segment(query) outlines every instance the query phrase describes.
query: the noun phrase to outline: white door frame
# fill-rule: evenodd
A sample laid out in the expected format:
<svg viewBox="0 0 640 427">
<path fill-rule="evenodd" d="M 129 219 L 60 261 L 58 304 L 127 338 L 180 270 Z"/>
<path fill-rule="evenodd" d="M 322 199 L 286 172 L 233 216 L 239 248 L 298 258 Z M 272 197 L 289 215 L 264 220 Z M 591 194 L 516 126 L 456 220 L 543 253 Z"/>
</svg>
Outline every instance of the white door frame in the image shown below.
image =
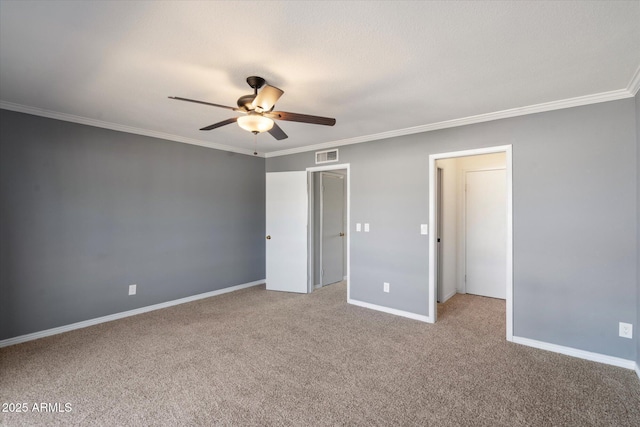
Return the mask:
<svg viewBox="0 0 640 427">
<path fill-rule="evenodd" d="M 351 181 L 350 176 L 350 163 L 342 164 L 311 167 L 306 168 L 308 175 L 310 175 L 315 172 L 338 170 L 346 170 L 346 183 L 347 201 L 346 205 L 347 215 L 347 219 L 345 228 L 347 240 L 347 261 L 346 265 L 347 289 L 347 302 L 350 298 L 350 230 L 350 199 L 351 201 L 350 192 Z M 311 246 L 308 250 L 308 262 L 313 263 L 313 249 Z M 313 195 L 312 179 L 308 178 L 308 190 L 310 195 Z M 311 204 L 316 203 L 311 196 L 309 199 L 310 205 L 308 209 L 311 215 L 314 213 Z M 309 283 L 309 293 L 314 289 L 313 278 L 310 278 Z M 313 238 L 313 227 L 309 227 L 309 233 Z M 312 245 L 312 237 L 309 244 Z"/>
<path fill-rule="evenodd" d="M 433 323 L 437 321 L 436 283 L 436 262 L 435 258 L 436 236 L 435 224 L 436 192 L 435 186 L 436 174 L 436 161 L 441 159 L 472 156 L 476 155 L 498 153 L 506 153 L 506 207 L 507 211 L 506 238 L 506 313 L 506 341 L 513 341 L 513 248 L 512 169 L 512 145 L 499 146 L 429 155 L 429 230 L 432 230 L 429 234 L 429 315 L 426 321 Z"/>
</svg>

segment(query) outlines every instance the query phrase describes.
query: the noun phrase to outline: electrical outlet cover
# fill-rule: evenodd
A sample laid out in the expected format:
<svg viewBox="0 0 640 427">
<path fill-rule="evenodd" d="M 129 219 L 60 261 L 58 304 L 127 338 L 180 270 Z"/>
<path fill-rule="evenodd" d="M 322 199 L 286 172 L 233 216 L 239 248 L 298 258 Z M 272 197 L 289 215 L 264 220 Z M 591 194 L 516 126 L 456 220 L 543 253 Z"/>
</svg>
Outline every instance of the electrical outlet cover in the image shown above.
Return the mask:
<svg viewBox="0 0 640 427">
<path fill-rule="evenodd" d="M 628 323 L 620 322 L 619 323 L 619 336 L 622 337 L 632 339 L 632 335 L 633 325 Z"/>
</svg>

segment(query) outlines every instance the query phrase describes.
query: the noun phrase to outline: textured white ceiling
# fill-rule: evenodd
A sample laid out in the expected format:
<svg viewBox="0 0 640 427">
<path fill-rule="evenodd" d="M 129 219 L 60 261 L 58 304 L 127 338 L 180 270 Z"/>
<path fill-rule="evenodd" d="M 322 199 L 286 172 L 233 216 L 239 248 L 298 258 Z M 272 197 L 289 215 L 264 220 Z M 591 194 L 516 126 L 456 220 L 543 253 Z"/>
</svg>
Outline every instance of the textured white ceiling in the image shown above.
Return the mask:
<svg viewBox="0 0 640 427">
<path fill-rule="evenodd" d="M 278 122 L 290 138 L 278 142 L 266 133 L 257 136 L 258 151 L 265 153 L 382 133 L 444 121 L 626 88 L 640 64 L 640 1 L 531 2 L 525 1 L 420 2 L 290 1 L 256 2 L 214 1 L 0 1 L 0 100 L 4 106 L 24 106 L 199 141 L 204 144 L 254 150 L 254 136 L 233 124 L 206 133 L 198 128 L 237 115 L 227 110 L 167 99 L 172 95 L 234 106 L 238 97 L 252 92 L 245 80 L 248 75 L 258 75 L 285 91 L 275 109 L 337 118 L 335 127 Z"/>
</svg>

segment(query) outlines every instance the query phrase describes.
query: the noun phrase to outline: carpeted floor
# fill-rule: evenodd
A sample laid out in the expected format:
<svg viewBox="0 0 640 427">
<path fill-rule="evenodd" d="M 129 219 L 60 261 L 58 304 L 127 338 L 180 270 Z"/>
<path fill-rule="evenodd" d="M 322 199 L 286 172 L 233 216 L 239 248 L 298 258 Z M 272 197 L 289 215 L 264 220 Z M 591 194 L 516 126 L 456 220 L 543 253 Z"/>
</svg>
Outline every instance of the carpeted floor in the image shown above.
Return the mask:
<svg viewBox="0 0 640 427">
<path fill-rule="evenodd" d="M 122 425 L 221 425 L 226 426 L 295 425 L 549 426 L 640 426 L 640 382 L 635 372 L 505 342 L 504 301 L 459 294 L 439 308 L 439 321 L 432 325 L 346 304 L 346 286 L 342 283 L 322 288 L 309 295 L 266 292 L 264 285 L 0 349 L 0 403 L 27 403 L 27 413 L 0 413 L 0 425 Z M 50 403 L 55 412 L 33 412 L 33 404 Z"/>
</svg>

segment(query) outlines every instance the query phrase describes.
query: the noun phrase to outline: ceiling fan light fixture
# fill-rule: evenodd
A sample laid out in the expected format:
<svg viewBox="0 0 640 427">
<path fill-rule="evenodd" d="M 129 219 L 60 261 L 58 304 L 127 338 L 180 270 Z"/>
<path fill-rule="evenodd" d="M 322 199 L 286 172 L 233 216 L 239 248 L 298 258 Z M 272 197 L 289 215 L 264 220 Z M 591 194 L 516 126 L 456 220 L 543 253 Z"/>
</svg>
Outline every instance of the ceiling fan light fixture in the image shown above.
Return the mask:
<svg viewBox="0 0 640 427">
<path fill-rule="evenodd" d="M 258 133 L 268 131 L 272 129 L 274 125 L 274 121 L 271 119 L 258 114 L 249 114 L 249 115 L 238 117 L 237 122 L 239 126 L 243 129 L 253 133 Z"/>
<path fill-rule="evenodd" d="M 268 85 L 263 78 L 256 76 L 249 76 L 246 81 L 253 90 L 253 94 L 241 96 L 237 101 L 237 107 L 234 107 L 186 98 L 170 96 L 169 98 L 184 101 L 207 105 L 230 110 L 247 115 L 246 116 L 234 117 L 200 128 L 201 131 L 209 131 L 236 122 L 243 129 L 256 134 L 268 131 L 275 140 L 282 140 L 289 137 L 272 119 L 328 126 L 334 126 L 336 122 L 335 118 L 324 117 L 280 111 L 273 111 L 275 104 L 284 93 L 281 89 Z"/>
</svg>

